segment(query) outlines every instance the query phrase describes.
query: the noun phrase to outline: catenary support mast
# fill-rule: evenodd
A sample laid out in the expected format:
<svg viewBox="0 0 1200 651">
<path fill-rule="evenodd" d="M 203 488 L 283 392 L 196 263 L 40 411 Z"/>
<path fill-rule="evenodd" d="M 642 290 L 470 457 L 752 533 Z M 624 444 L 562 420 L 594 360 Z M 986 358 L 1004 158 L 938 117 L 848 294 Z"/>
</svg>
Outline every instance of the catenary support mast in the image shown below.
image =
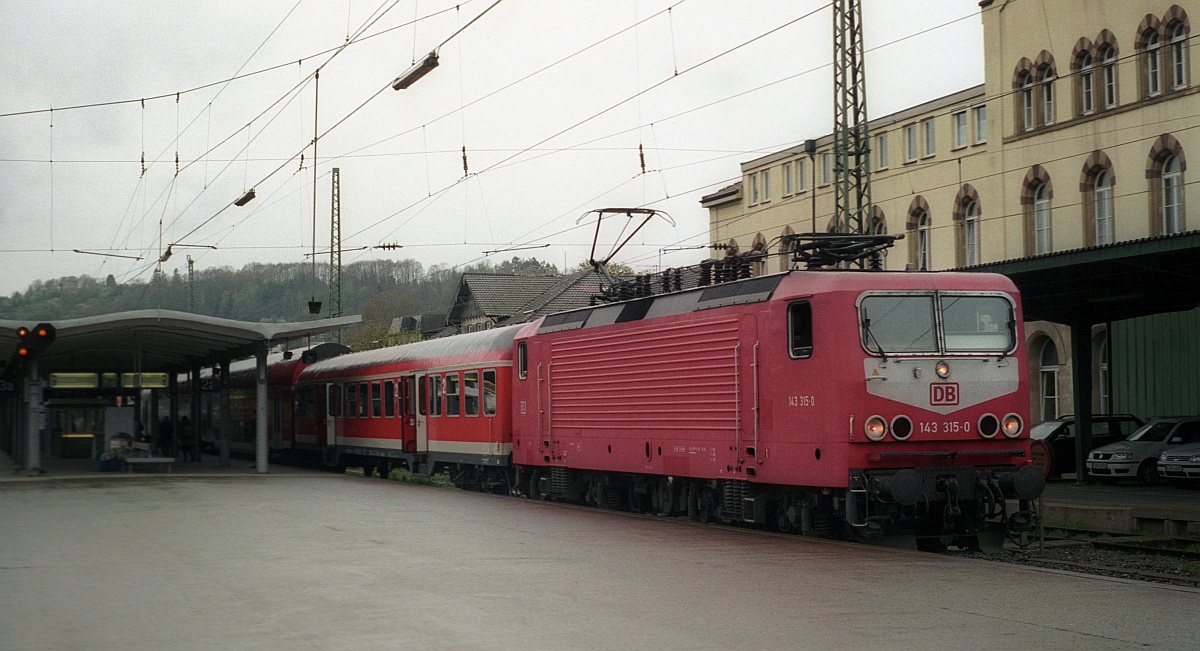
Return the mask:
<svg viewBox="0 0 1200 651">
<path fill-rule="evenodd" d="M 861 235 L 869 230 L 871 217 L 870 166 L 869 158 L 870 144 L 866 106 L 865 64 L 862 37 L 862 10 L 859 0 L 834 0 L 834 66 L 835 118 L 834 134 L 836 231 Z"/>
</svg>

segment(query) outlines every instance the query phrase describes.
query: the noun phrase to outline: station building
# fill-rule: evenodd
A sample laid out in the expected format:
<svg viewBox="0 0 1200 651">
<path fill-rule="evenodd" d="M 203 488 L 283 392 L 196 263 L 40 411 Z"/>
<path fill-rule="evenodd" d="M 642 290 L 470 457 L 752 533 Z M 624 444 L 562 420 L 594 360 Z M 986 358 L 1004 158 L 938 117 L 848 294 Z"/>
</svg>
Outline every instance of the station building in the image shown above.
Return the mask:
<svg viewBox="0 0 1200 651">
<path fill-rule="evenodd" d="M 985 83 L 870 121 L 873 215 L 864 228 L 874 233 L 905 234 L 885 259 L 886 269 L 968 270 L 1043 273 L 1044 277 L 1074 278 L 1081 298 L 1073 309 L 1053 309 L 1056 298 L 1046 295 L 1036 313 L 1056 318 L 1026 323 L 1033 419 L 1040 421 L 1075 412 L 1073 390 L 1083 386 L 1095 413 L 1131 412 L 1141 416 L 1200 413 L 1200 278 L 1192 261 L 1200 256 L 1200 220 L 1188 208 L 1200 205 L 1200 189 L 1189 177 L 1187 157 L 1200 157 L 1200 90 L 1191 20 L 1200 18 L 1200 2 L 1072 0 L 984 0 L 979 3 L 984 37 Z M 835 231 L 833 136 L 828 133 L 741 164 L 742 180 L 701 199 L 710 214 L 710 241 L 782 255 L 768 257 L 763 272 L 789 267 L 780 237 L 794 233 Z M 1091 381 L 1079 386 L 1071 369 L 1084 368 Z M 1072 365 L 1079 353 L 1090 355 L 1085 366 Z"/>
</svg>

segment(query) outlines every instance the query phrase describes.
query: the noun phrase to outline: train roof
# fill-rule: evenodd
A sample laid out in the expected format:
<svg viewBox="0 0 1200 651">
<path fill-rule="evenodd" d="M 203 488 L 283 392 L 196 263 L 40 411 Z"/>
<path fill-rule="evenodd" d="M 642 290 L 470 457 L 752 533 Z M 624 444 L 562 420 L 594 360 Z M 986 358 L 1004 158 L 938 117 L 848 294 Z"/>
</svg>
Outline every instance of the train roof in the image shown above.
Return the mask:
<svg viewBox="0 0 1200 651">
<path fill-rule="evenodd" d="M 361 369 L 415 361 L 436 360 L 440 363 L 452 363 L 456 361 L 467 361 L 470 357 L 489 352 L 499 352 L 498 358 L 511 359 L 512 340 L 524 324 L 422 341 L 344 355 L 318 362 L 305 369 L 301 375 L 301 379 L 307 380 Z"/>
<path fill-rule="evenodd" d="M 823 269 L 819 270 L 795 270 L 648 296 L 556 313 L 546 317 L 537 325 L 536 333 L 540 334 L 697 312 L 728 306 L 762 302 L 778 296 L 798 296 L 847 291 L 863 292 L 874 289 L 888 291 L 916 290 L 921 291 L 960 289 L 970 291 L 1003 291 L 1016 294 L 1016 287 L 1006 276 L 988 273 L 845 270 Z"/>
</svg>

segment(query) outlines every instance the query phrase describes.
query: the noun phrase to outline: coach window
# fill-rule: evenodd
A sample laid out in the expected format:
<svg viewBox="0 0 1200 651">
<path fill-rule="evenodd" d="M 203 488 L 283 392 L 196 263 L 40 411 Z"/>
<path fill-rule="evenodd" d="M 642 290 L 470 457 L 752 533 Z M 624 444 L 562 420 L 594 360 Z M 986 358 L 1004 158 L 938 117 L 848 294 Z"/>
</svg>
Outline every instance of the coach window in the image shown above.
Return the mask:
<svg viewBox="0 0 1200 651">
<path fill-rule="evenodd" d="M 390 418 L 395 417 L 396 409 L 395 382 L 391 379 L 384 381 L 383 387 L 384 393 L 383 400 L 384 416 Z"/>
<path fill-rule="evenodd" d="M 519 379 L 523 380 L 527 378 L 527 370 L 528 366 L 527 353 L 527 346 L 525 341 L 518 342 L 518 373 Z"/>
<path fill-rule="evenodd" d="M 431 375 L 429 378 L 429 415 L 436 417 L 442 415 L 442 402 L 441 398 L 442 392 L 442 377 L 439 375 Z"/>
<path fill-rule="evenodd" d="M 369 383 L 363 382 L 364 383 L 359 383 L 358 388 L 359 417 L 364 418 L 368 418 L 370 414 Z"/>
<path fill-rule="evenodd" d="M 371 417 L 378 418 L 382 416 L 381 382 L 378 381 L 370 383 L 371 403 Z"/>
<path fill-rule="evenodd" d="M 354 384 L 349 384 L 345 386 L 345 396 L 346 400 L 345 405 L 344 414 L 346 418 L 354 418 L 357 414 L 357 391 Z"/>
<path fill-rule="evenodd" d="M 464 414 L 467 416 L 479 416 L 479 394 L 478 371 L 468 371 L 463 373 L 463 386 Z"/>
<path fill-rule="evenodd" d="M 460 416 L 460 377 L 457 372 L 447 374 L 445 379 L 446 413 L 447 416 Z"/>
<path fill-rule="evenodd" d="M 483 373 L 483 407 L 485 416 L 494 416 L 497 412 L 496 371 L 492 370 L 485 370 Z"/>
<path fill-rule="evenodd" d="M 812 312 L 810 303 L 805 301 L 790 304 L 788 308 L 789 340 L 789 348 L 790 356 L 794 359 L 811 357 L 813 345 L 812 330 Z"/>
</svg>

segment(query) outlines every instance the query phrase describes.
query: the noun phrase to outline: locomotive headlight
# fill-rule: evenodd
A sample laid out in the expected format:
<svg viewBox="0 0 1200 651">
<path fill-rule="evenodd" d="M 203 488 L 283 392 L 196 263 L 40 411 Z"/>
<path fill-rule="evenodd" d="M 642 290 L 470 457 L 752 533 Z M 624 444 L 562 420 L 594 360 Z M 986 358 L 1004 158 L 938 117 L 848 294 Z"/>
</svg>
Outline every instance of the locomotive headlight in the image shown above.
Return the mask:
<svg viewBox="0 0 1200 651">
<path fill-rule="evenodd" d="M 950 374 L 950 367 L 948 363 L 944 361 L 938 361 L 935 367 L 936 374 L 943 379 L 948 378 Z"/>
<path fill-rule="evenodd" d="M 979 419 L 977 431 L 982 438 L 991 439 L 997 435 L 1000 428 L 1000 423 L 994 415 L 990 414 L 985 414 Z"/>
<path fill-rule="evenodd" d="M 872 416 L 865 421 L 864 428 L 865 433 L 868 438 L 873 441 L 879 441 L 883 439 L 887 432 L 887 428 L 886 421 L 879 416 Z"/>
<path fill-rule="evenodd" d="M 1011 438 L 1015 438 L 1020 435 L 1023 427 L 1020 417 L 1015 414 L 1010 414 L 1005 416 L 1002 422 L 1002 430 L 1005 436 Z"/>
</svg>

